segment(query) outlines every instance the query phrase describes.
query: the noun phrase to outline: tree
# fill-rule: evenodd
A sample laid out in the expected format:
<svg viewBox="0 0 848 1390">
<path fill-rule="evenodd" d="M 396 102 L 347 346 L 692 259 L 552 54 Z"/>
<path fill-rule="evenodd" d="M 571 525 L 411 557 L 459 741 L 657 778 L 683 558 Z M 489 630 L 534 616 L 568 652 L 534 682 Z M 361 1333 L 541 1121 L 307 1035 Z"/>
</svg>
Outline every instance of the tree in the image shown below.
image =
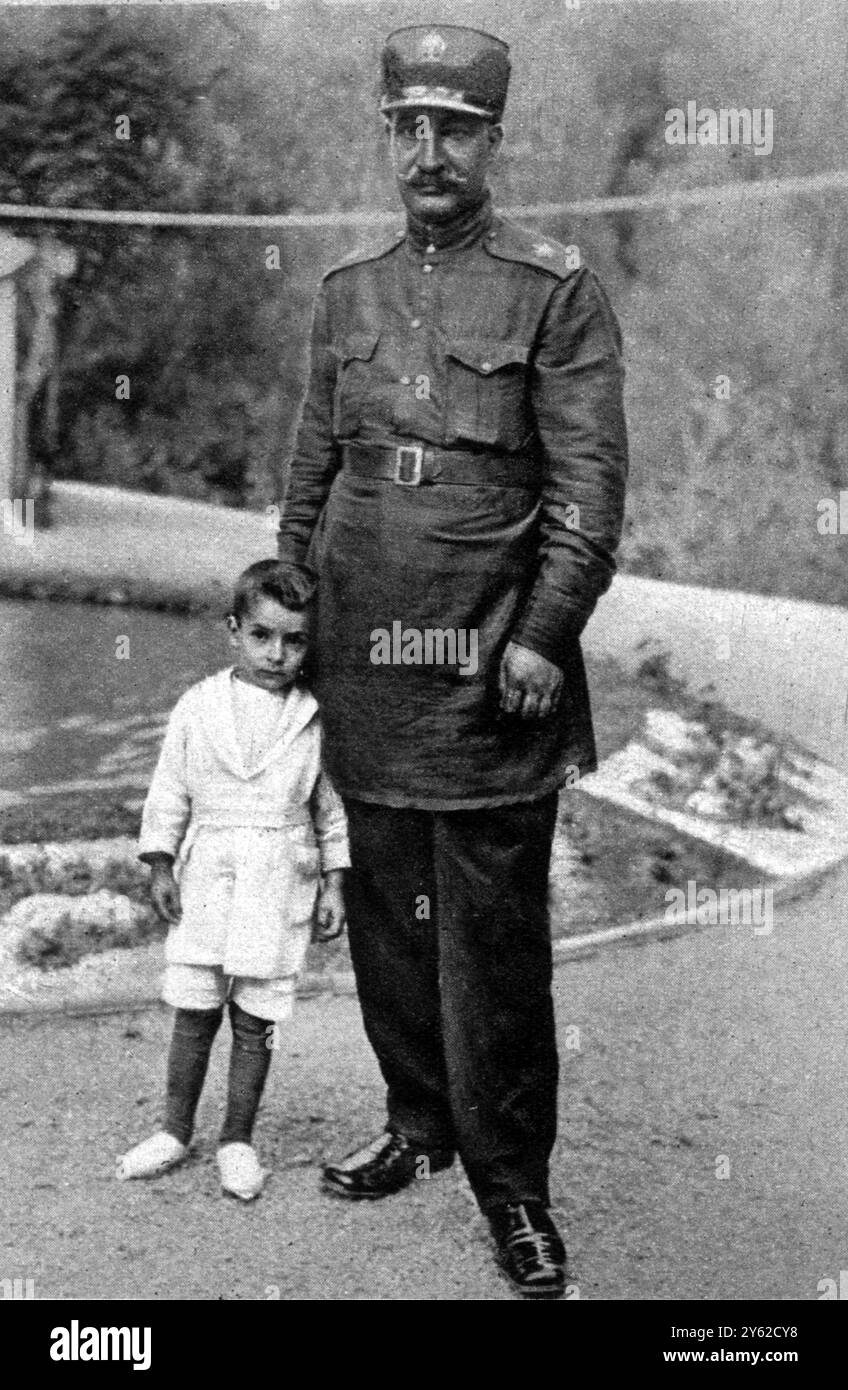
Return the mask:
<svg viewBox="0 0 848 1390">
<path fill-rule="evenodd" d="M 72 223 L 61 225 L 61 238 L 78 252 L 77 268 L 64 290 L 58 324 L 61 353 L 60 424 L 55 469 L 154 489 L 216 495 L 240 503 L 255 486 L 255 431 L 245 426 L 256 415 L 267 422 L 275 324 L 262 315 L 264 301 L 277 302 L 283 288 L 264 272 L 261 249 L 227 233 L 209 234 Z M 199 56 L 172 15 L 149 15 L 142 27 L 134 14 L 92 12 L 65 22 L 48 47 L 9 56 L 0 77 L 0 141 L 4 150 L 0 200 L 49 206 L 168 210 L 282 210 L 285 206 L 283 175 L 217 111 L 246 102 L 244 73 L 231 73 L 214 51 Z M 115 401 L 115 377 L 129 378 L 124 400 Z M 37 223 L 12 224 L 31 237 Z"/>
</svg>

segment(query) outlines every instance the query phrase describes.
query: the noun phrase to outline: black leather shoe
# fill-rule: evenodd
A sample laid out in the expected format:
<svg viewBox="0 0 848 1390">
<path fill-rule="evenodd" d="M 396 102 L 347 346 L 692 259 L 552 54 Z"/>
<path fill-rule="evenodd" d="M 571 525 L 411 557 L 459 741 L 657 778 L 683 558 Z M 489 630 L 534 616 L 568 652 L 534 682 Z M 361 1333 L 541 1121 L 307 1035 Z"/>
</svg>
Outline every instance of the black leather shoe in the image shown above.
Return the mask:
<svg viewBox="0 0 848 1390">
<path fill-rule="evenodd" d="M 512 1285 L 525 1299 L 559 1299 L 565 1291 L 566 1269 L 566 1249 L 550 1216 L 542 1202 L 529 1202 L 496 1208 L 488 1213 L 490 1225 L 497 1247 L 497 1262 Z"/>
<path fill-rule="evenodd" d="M 413 1145 L 401 1134 L 385 1132 L 369 1144 L 349 1154 L 337 1164 L 324 1166 L 321 1183 L 326 1191 L 350 1199 L 378 1199 L 398 1192 L 413 1182 L 451 1166 L 454 1160 L 454 1151 L 447 1149 L 425 1149 Z"/>
</svg>

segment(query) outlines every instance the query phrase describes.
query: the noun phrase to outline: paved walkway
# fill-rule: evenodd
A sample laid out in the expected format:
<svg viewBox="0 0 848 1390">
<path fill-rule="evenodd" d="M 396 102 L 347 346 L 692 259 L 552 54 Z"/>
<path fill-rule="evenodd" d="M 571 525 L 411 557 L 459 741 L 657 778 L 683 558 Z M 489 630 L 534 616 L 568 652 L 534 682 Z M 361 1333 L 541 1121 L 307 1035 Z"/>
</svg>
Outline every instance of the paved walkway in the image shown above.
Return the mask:
<svg viewBox="0 0 848 1390">
<path fill-rule="evenodd" d="M 184 500 L 79 483 L 55 483 L 51 495 L 52 527 L 35 533 L 31 546 L 0 532 L 0 586 L 6 593 L 20 592 L 40 583 L 53 594 L 64 584 L 72 598 L 84 591 L 128 595 L 134 599 L 180 600 L 189 597 L 215 605 L 229 589 L 230 583 L 247 564 L 276 553 L 275 535 L 266 516 Z"/>
<path fill-rule="evenodd" d="M 554 1167 L 554 1199 L 568 1231 L 574 1281 L 591 1300 L 816 1300 L 819 1282 L 848 1268 L 845 1085 L 848 870 L 843 870 L 807 901 L 778 911 L 772 936 L 757 936 L 741 927 L 712 928 L 673 942 L 611 950 L 557 971 L 556 992 L 562 1054 L 561 1134 Z M 217 1195 L 212 1144 L 220 1112 L 225 1049 L 216 1049 L 213 1080 L 200 1115 L 200 1154 L 193 1163 L 155 1184 L 118 1185 L 112 1178 L 112 1154 L 150 1130 L 156 1119 L 168 1020 L 160 1010 L 105 1019 L 8 1022 L 0 1027 L 0 1277 L 33 1277 L 38 1297 L 111 1299 L 494 1300 L 511 1297 L 493 1273 L 484 1229 L 459 1170 L 383 1203 L 350 1206 L 319 1194 L 315 1167 L 324 1155 L 336 1155 L 379 1126 L 382 1087 L 352 999 L 319 999 L 302 1003 L 275 1061 L 257 1140 L 274 1173 L 263 1199 L 246 1211 Z"/>
</svg>

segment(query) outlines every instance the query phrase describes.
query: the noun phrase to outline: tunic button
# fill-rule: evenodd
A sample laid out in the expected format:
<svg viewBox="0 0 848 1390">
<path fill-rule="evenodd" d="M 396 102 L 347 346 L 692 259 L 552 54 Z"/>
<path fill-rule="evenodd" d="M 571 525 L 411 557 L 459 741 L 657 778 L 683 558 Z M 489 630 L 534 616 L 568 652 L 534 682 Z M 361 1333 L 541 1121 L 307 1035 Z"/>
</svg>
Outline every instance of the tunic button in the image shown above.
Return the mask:
<svg viewBox="0 0 848 1390">
<path fill-rule="evenodd" d="M 411 380 L 409 376 L 405 375 L 400 378 L 400 384 L 405 386 L 411 384 Z"/>
<path fill-rule="evenodd" d="M 484 372 L 488 372 L 492 370 L 492 363 L 488 361 L 481 362 L 481 370 Z"/>
<path fill-rule="evenodd" d="M 433 267 L 429 264 L 424 264 L 422 268 L 424 274 L 428 274 L 432 272 Z"/>
<path fill-rule="evenodd" d="M 412 318 L 410 325 L 413 329 L 418 329 L 421 325 L 421 320 L 418 318 Z"/>
<path fill-rule="evenodd" d="M 427 246 L 425 254 L 435 254 L 436 250 L 435 244 L 431 244 Z"/>
</svg>

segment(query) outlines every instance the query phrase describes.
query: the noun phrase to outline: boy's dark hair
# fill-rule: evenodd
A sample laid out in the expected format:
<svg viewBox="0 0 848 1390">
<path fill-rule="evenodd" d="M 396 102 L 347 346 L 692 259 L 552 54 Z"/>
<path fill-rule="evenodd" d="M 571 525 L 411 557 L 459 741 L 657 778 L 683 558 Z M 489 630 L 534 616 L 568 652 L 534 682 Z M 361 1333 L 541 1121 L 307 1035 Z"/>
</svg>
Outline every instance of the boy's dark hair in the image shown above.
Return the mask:
<svg viewBox="0 0 848 1390">
<path fill-rule="evenodd" d="M 269 597 L 291 612 L 299 612 L 309 608 L 315 597 L 317 577 L 309 568 L 280 564 L 277 560 L 267 559 L 252 564 L 239 576 L 234 587 L 233 598 L 229 612 L 239 623 L 259 597 Z"/>
</svg>

